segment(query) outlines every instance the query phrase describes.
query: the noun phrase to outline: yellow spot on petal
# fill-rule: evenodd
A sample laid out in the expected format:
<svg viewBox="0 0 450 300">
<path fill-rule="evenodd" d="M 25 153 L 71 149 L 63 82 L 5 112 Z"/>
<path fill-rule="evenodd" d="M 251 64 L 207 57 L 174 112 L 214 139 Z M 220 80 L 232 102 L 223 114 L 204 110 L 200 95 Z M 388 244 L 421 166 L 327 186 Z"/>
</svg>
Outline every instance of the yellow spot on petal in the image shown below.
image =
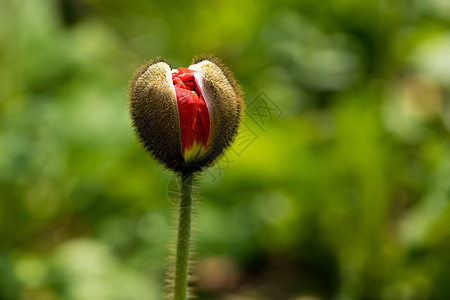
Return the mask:
<svg viewBox="0 0 450 300">
<path fill-rule="evenodd" d="M 205 148 L 203 147 L 203 143 L 198 143 L 196 140 L 192 146 L 192 147 L 184 149 L 184 156 L 185 162 L 189 162 L 199 157 L 205 153 Z"/>
</svg>

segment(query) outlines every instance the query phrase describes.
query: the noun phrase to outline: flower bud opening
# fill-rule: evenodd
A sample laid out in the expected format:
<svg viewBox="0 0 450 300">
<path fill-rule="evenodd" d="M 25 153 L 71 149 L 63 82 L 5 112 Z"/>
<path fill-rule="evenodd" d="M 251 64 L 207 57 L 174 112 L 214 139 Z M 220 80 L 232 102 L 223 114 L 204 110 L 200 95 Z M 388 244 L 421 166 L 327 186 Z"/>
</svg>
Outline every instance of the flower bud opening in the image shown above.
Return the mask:
<svg viewBox="0 0 450 300">
<path fill-rule="evenodd" d="M 172 71 L 172 80 L 175 88 L 181 137 L 181 143 L 182 151 L 185 161 L 188 162 L 202 155 L 206 152 L 210 137 L 210 116 L 207 105 L 203 97 L 202 93 L 195 80 L 194 73 L 197 71 L 182 67 Z"/>
<path fill-rule="evenodd" d="M 188 68 L 171 69 L 170 65 L 160 57 L 147 63 L 138 70 L 130 86 L 130 111 L 133 124 L 138 137 L 147 151 L 156 159 L 170 169 L 176 172 L 198 172 L 213 164 L 231 144 L 236 137 L 242 113 L 244 109 L 240 88 L 227 68 L 214 56 L 195 58 Z"/>
</svg>

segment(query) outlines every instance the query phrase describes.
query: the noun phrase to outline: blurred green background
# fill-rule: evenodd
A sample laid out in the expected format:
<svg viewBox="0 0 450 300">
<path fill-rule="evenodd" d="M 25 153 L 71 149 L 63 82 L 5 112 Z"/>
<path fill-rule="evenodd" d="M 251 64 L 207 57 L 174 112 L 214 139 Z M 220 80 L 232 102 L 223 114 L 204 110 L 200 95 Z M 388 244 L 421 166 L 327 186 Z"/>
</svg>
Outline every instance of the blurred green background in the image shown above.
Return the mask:
<svg viewBox="0 0 450 300">
<path fill-rule="evenodd" d="M 399 299 L 450 299 L 450 2 L 442 0 L 393 0 L 267 1 L 218 0 L 204 1 L 80 0 L 0 0 L 0 299 L 51 300 L 162 299 L 164 277 L 173 233 L 173 214 L 176 179 L 144 153 L 133 134 L 127 110 L 128 81 L 143 62 L 161 55 L 175 67 L 189 65 L 194 54 L 213 53 L 222 58 L 242 85 L 248 108 L 240 136 L 226 156 L 199 180 L 199 203 L 196 230 L 197 294 L 200 299 L 238 300 Z"/>
</svg>

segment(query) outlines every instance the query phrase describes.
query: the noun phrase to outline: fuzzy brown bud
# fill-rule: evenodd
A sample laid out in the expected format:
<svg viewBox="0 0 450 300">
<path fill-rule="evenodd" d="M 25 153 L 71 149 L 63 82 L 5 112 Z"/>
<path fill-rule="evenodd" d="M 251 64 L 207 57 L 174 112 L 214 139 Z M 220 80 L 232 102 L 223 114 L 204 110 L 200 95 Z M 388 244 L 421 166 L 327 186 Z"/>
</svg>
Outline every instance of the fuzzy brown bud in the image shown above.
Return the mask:
<svg viewBox="0 0 450 300">
<path fill-rule="evenodd" d="M 244 108 L 240 89 L 232 75 L 218 59 L 211 57 L 201 57 L 195 60 L 188 68 L 171 69 L 168 63 L 161 59 L 154 60 L 144 65 L 136 74 L 131 84 L 130 99 L 130 110 L 134 128 L 145 149 L 149 151 L 156 159 L 168 168 L 178 172 L 192 172 L 199 171 L 213 163 L 233 141 L 237 133 L 242 113 Z"/>
</svg>

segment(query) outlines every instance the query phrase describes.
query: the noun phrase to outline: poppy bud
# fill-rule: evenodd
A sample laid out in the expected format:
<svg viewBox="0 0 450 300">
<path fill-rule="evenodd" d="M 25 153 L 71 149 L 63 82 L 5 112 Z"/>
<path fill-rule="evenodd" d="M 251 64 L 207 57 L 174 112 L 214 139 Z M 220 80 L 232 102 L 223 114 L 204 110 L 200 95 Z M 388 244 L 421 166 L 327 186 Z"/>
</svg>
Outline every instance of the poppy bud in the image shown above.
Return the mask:
<svg viewBox="0 0 450 300">
<path fill-rule="evenodd" d="M 146 64 L 138 71 L 131 84 L 130 101 L 130 108 L 132 121 L 139 139 L 147 150 L 159 161 L 168 168 L 178 172 L 195 172 L 212 164 L 233 141 L 237 133 L 242 111 L 244 107 L 239 87 L 228 70 L 217 59 L 209 57 L 203 57 L 195 60 L 188 68 L 181 67 L 173 71 L 163 59 L 157 59 Z"/>
</svg>

